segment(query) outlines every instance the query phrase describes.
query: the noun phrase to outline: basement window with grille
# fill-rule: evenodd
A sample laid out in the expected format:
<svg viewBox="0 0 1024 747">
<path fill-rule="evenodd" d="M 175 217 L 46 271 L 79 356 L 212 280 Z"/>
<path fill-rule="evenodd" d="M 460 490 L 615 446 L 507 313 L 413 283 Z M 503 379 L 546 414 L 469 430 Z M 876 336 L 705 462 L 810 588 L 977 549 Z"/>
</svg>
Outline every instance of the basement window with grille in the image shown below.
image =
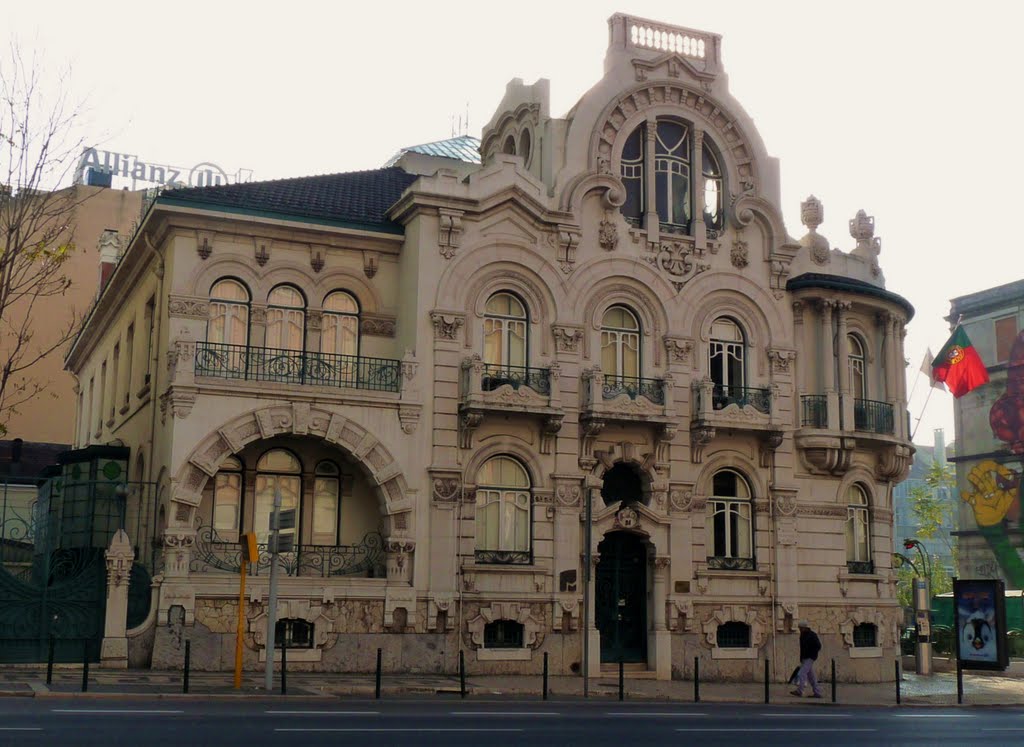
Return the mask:
<svg viewBox="0 0 1024 747">
<path fill-rule="evenodd" d="M 497 620 L 486 625 L 484 629 L 484 649 L 523 649 L 524 633 L 524 624 L 511 620 Z"/>
<path fill-rule="evenodd" d="M 870 623 L 862 623 L 855 626 L 853 630 L 853 645 L 857 648 L 871 648 L 877 646 L 877 625 Z"/>
<path fill-rule="evenodd" d="M 277 621 L 275 628 L 275 643 L 277 648 L 282 647 L 292 649 L 312 649 L 314 645 L 314 624 L 302 619 L 288 618 Z"/>
<path fill-rule="evenodd" d="M 750 648 L 750 626 L 744 623 L 737 621 L 731 621 L 721 624 L 717 628 L 717 644 L 719 648 L 740 649 L 746 649 Z"/>
</svg>

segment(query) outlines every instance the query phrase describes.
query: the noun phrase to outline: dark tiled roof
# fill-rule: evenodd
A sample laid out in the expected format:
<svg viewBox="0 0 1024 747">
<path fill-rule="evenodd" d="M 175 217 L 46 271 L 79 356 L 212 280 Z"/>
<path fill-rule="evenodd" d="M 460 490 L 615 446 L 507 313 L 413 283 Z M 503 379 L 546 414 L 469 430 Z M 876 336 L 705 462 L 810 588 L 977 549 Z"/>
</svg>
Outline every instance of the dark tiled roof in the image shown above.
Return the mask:
<svg viewBox="0 0 1024 747">
<path fill-rule="evenodd" d="M 385 217 L 386 212 L 418 177 L 397 168 L 383 168 L 373 170 L 206 187 L 169 190 L 161 194 L 158 202 L 169 204 L 198 204 L 223 207 L 235 211 L 286 216 L 374 227 L 393 232 L 402 229 Z"/>
<path fill-rule="evenodd" d="M 15 440 L 0 441 L 0 482 L 23 483 L 35 483 L 41 471 L 47 467 L 57 463 L 59 455 L 69 449 L 70 445 L 38 442 L 23 442 L 16 444 Z"/>
<path fill-rule="evenodd" d="M 908 321 L 914 316 L 914 308 L 909 302 L 901 296 L 878 286 L 857 279 L 820 273 L 804 273 L 787 281 L 786 289 L 792 291 L 807 288 L 817 288 L 847 291 L 886 300 L 902 306 L 908 315 Z"/>
</svg>

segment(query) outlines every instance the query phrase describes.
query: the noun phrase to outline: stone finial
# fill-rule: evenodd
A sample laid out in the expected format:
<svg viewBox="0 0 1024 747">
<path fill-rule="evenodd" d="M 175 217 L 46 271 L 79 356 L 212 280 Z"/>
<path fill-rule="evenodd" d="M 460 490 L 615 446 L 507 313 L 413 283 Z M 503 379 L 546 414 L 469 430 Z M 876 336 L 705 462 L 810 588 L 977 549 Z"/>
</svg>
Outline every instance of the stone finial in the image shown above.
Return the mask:
<svg viewBox="0 0 1024 747">
<path fill-rule="evenodd" d="M 801 221 L 812 233 L 816 232 L 818 226 L 822 225 L 824 214 L 823 205 L 820 200 L 811 194 L 806 200 L 801 203 Z"/>
<path fill-rule="evenodd" d="M 869 217 L 863 209 L 858 211 L 855 217 L 849 221 L 849 227 L 850 233 L 857 243 L 852 253 L 868 257 L 876 257 L 880 252 L 881 243 L 880 239 L 874 237 L 875 228 L 874 217 Z"/>
</svg>

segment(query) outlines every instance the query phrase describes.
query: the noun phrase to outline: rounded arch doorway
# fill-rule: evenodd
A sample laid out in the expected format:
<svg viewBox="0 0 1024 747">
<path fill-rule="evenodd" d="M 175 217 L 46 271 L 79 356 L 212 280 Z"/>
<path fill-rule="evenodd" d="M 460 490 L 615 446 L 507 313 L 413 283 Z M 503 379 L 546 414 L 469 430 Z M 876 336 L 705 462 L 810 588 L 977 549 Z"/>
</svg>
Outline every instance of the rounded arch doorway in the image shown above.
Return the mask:
<svg viewBox="0 0 1024 747">
<path fill-rule="evenodd" d="M 647 562 L 648 548 L 644 538 L 631 532 L 619 531 L 608 533 L 598 547 L 599 561 L 596 569 L 595 622 L 600 634 L 601 662 L 647 662 Z"/>
</svg>

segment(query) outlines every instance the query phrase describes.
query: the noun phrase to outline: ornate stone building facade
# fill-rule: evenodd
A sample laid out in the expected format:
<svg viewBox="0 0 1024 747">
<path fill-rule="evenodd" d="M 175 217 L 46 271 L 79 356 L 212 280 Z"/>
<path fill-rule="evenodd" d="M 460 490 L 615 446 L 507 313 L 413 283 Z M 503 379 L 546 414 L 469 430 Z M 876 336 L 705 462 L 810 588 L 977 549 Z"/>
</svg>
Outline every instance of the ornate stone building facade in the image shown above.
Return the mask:
<svg viewBox="0 0 1024 747">
<path fill-rule="evenodd" d="M 371 670 L 380 646 L 389 671 L 452 671 L 462 648 L 471 672 L 539 672 L 545 651 L 556 674 L 624 660 L 661 678 L 690 676 L 697 655 L 705 677 L 751 678 L 764 664 L 795 658 L 797 620 L 809 618 L 845 677 L 873 681 L 890 676 L 899 619 L 891 567 L 892 487 L 904 476 L 911 452 L 905 408 L 903 334 L 913 309 L 884 286 L 873 219 L 861 212 L 849 223 L 855 245 L 844 253 L 817 234 L 823 207 L 813 196 L 803 204 L 804 238 L 791 239 L 780 217 L 779 168 L 726 84 L 717 35 L 616 14 L 611 18 L 604 76 L 563 119 L 549 114 L 547 82 L 511 82 L 475 153 L 465 154 L 466 138 L 409 149 L 376 171 L 166 192 L 155 201 L 67 361 L 104 413 L 103 396 L 140 403 L 134 418 L 105 420 L 80 411 L 77 445 L 120 439 L 160 482 L 158 534 L 164 550 L 153 616 L 128 639 L 152 646 L 153 666 L 178 666 L 182 636 L 193 640 L 193 664 L 228 670 L 233 661 L 240 532 L 255 531 L 264 542 L 274 493 L 298 512 L 294 552 L 285 555 L 277 615 L 294 665 L 324 670 Z M 254 564 L 244 604 L 247 667 L 264 660 L 268 560 Z M 134 328 L 136 364 L 110 357 Z"/>
</svg>

